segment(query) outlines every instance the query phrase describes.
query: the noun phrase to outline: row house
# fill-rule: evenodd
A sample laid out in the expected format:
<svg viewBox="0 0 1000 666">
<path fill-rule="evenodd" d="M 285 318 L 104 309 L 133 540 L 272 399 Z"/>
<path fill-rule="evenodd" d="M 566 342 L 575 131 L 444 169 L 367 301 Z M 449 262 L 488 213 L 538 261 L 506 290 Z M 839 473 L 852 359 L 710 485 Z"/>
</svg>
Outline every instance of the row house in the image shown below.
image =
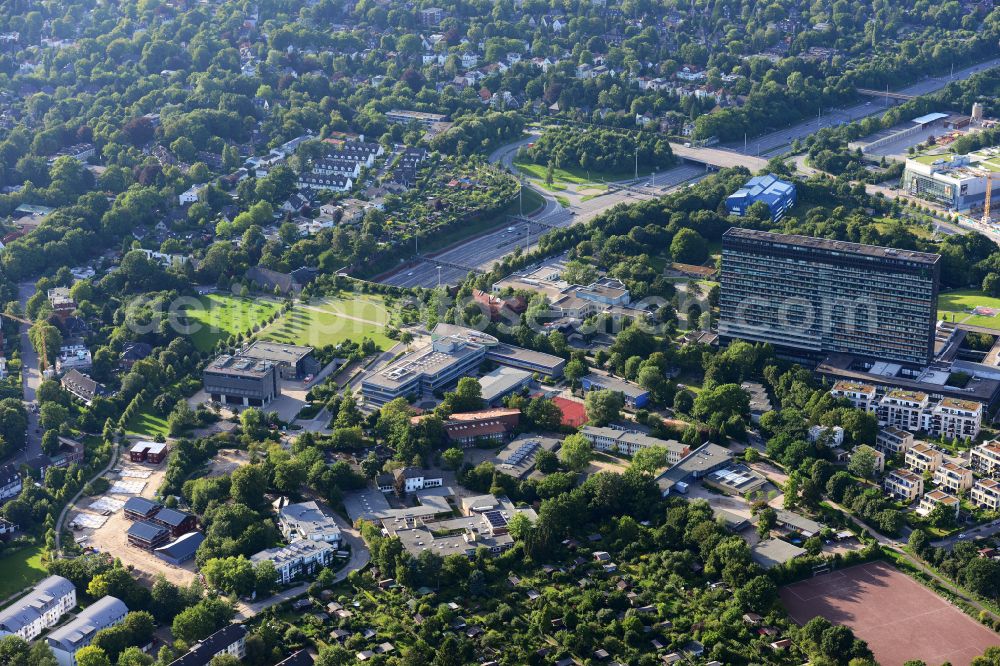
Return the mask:
<svg viewBox="0 0 1000 666">
<path fill-rule="evenodd" d="M 977 480 L 971 489 L 970 496 L 972 503 L 979 507 L 989 510 L 996 511 L 1000 510 L 1000 481 L 990 478 Z"/>
<path fill-rule="evenodd" d="M 311 173 L 326 176 L 337 175 L 347 176 L 353 179 L 357 179 L 360 174 L 360 165 L 357 161 L 347 158 L 328 157 L 316 161 L 313 165 Z"/>
<path fill-rule="evenodd" d="M 971 469 L 965 468 L 950 462 L 944 462 L 934 471 L 933 480 L 936 485 L 953 493 L 958 494 L 970 489 L 973 484 L 973 474 Z"/>
<path fill-rule="evenodd" d="M 331 175 L 303 174 L 299 176 L 296 184 L 299 190 L 345 192 L 350 191 L 353 187 L 353 180 L 349 177 L 342 175 Z"/>
<path fill-rule="evenodd" d="M 911 502 L 923 494 L 923 478 L 919 475 L 907 469 L 898 469 L 892 471 L 885 476 L 884 487 L 887 493 L 906 501 Z"/>
</svg>

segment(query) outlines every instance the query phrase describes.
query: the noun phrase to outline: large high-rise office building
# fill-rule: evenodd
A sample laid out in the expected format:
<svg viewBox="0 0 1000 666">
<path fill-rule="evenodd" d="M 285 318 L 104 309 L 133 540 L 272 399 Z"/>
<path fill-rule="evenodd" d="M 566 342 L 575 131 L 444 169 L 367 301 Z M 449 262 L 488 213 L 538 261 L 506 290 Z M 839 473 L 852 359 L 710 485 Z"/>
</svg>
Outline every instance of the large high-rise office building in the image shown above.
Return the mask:
<svg viewBox="0 0 1000 666">
<path fill-rule="evenodd" d="M 778 234 L 733 227 L 723 235 L 719 333 L 722 338 L 772 343 L 777 348 L 812 356 L 837 353 L 903 363 L 928 364 L 933 356 L 939 276 L 939 255 L 801 236 Z"/>
</svg>

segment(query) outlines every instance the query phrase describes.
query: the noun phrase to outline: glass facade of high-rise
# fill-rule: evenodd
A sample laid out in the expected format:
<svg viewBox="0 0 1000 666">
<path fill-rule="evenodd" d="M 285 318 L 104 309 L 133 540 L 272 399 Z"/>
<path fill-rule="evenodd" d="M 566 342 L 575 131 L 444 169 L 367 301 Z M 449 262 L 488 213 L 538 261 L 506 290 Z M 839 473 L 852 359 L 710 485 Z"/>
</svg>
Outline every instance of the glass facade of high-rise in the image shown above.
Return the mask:
<svg viewBox="0 0 1000 666">
<path fill-rule="evenodd" d="M 932 359 L 936 319 L 940 255 L 800 236 L 771 233 L 733 227 L 723 235 L 719 332 L 722 338 L 772 343 L 777 347 L 813 355 L 844 353 L 872 359 L 926 365 Z"/>
</svg>

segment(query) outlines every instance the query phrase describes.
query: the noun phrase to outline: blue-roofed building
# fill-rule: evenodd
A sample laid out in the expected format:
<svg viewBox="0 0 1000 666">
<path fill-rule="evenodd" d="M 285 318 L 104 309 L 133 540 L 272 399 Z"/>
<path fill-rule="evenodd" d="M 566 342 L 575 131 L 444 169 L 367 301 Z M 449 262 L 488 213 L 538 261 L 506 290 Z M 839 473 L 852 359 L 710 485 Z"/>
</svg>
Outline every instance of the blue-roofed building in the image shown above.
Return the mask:
<svg viewBox="0 0 1000 666">
<path fill-rule="evenodd" d="M 794 184 L 779 179 L 773 174 L 751 178 L 743 187 L 727 198 L 726 205 L 730 215 L 744 216 L 752 204 L 760 201 L 766 204 L 770 210 L 772 222 L 780 220 L 789 209 L 796 204 L 796 189 Z"/>
<path fill-rule="evenodd" d="M 190 532 L 165 545 L 154 550 L 155 555 L 166 562 L 175 566 L 179 566 L 188 561 L 194 558 L 198 548 L 205 539 L 204 535 L 200 532 Z"/>
</svg>

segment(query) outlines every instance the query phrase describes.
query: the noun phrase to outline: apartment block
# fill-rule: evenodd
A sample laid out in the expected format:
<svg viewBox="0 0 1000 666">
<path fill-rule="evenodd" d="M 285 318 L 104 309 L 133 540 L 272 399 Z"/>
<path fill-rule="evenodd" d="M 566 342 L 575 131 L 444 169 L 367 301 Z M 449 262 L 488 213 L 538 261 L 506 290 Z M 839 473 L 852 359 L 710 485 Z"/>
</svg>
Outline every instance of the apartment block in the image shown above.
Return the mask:
<svg viewBox="0 0 1000 666">
<path fill-rule="evenodd" d="M 335 556 L 336 546 L 322 541 L 316 541 L 308 539 L 298 539 L 286 546 L 270 548 L 252 555 L 250 560 L 255 563 L 266 560 L 271 561 L 275 566 L 279 583 L 286 584 L 301 575 L 310 575 L 320 568 L 329 564 Z"/>
<path fill-rule="evenodd" d="M 833 389 L 829 392 L 835 397 L 848 399 L 855 408 L 873 412 L 877 395 L 877 390 L 875 386 L 858 382 L 853 382 L 845 380 L 835 382 Z"/>
<path fill-rule="evenodd" d="M 104 596 L 78 614 L 73 620 L 50 633 L 45 639 L 60 666 L 77 666 L 76 655 L 77 651 L 90 645 L 97 632 L 121 623 L 129 611 L 124 602 L 114 596 Z"/>
<path fill-rule="evenodd" d="M 971 450 L 971 467 L 977 473 L 985 476 L 994 477 L 1000 476 L 1000 441 L 992 441 L 983 444 Z"/>
<path fill-rule="evenodd" d="M 940 504 L 946 505 L 949 509 L 954 511 L 954 516 L 957 518 L 960 506 L 960 502 L 959 498 L 940 489 L 936 489 L 925 494 L 922 498 L 915 512 L 921 516 L 927 516 Z"/>
<path fill-rule="evenodd" d="M 932 472 L 938 468 L 943 462 L 943 454 L 924 442 L 917 442 L 906 452 L 904 460 L 907 467 L 912 470 L 918 473 Z"/>
<path fill-rule="evenodd" d="M 1000 510 L 1000 481 L 993 479 L 978 479 L 972 487 L 970 494 L 970 498 L 973 504 L 979 507 L 994 511 Z"/>
<path fill-rule="evenodd" d="M 248 633 L 244 625 L 236 623 L 225 627 L 194 644 L 188 652 L 177 659 L 171 662 L 169 666 L 208 666 L 214 658 L 229 655 L 241 660 L 246 656 L 246 637 Z"/>
<path fill-rule="evenodd" d="M 877 412 L 880 424 L 914 432 L 921 430 L 923 423 L 923 416 L 930 406 L 930 399 L 927 393 L 897 389 L 888 392 L 878 401 Z"/>
<path fill-rule="evenodd" d="M 919 475 L 909 470 L 903 469 L 899 469 L 891 471 L 887 474 L 884 482 L 885 491 L 908 502 L 912 502 L 923 493 L 923 478 Z"/>
<path fill-rule="evenodd" d="M 56 625 L 64 615 L 74 608 L 77 602 L 75 586 L 66 578 L 54 575 L 46 578 L 36 584 L 31 592 L 0 611 L 0 636 L 15 635 L 26 641 L 31 641 L 38 637 L 43 631 Z"/>
<path fill-rule="evenodd" d="M 881 429 L 876 438 L 876 448 L 886 455 L 903 455 L 914 445 L 914 438 L 913 434 L 892 426 Z"/>
<path fill-rule="evenodd" d="M 973 484 L 973 475 L 972 470 L 955 464 L 950 462 L 943 462 L 935 471 L 933 477 L 933 482 L 941 488 L 955 494 L 959 494 L 971 488 Z"/>
<path fill-rule="evenodd" d="M 780 351 L 816 358 L 834 354 L 927 366 L 933 357 L 940 261 L 939 255 L 795 235 L 778 234 L 733 227 L 723 235 L 722 249 L 719 335 L 724 340 L 738 339 L 770 343 Z"/>
</svg>

